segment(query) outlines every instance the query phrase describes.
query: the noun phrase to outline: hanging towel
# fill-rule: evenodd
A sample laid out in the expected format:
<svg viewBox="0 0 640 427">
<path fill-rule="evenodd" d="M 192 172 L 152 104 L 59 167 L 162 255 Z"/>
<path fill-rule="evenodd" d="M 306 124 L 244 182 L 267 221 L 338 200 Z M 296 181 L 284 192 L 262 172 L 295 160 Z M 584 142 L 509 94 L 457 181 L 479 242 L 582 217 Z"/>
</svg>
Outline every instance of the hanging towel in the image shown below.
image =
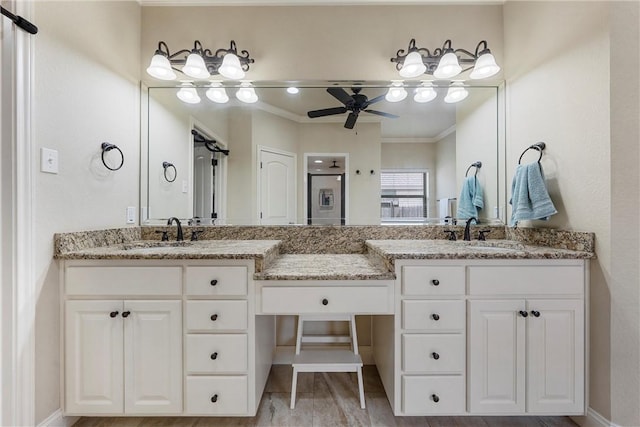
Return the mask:
<svg viewBox="0 0 640 427">
<path fill-rule="evenodd" d="M 512 183 L 511 197 L 512 213 L 510 221 L 510 226 L 516 226 L 518 221 L 538 219 L 548 220 L 550 216 L 557 213 L 557 211 L 549 196 L 544 179 L 542 168 L 539 162 L 536 162 L 517 166 Z"/>
<path fill-rule="evenodd" d="M 478 218 L 478 211 L 484 207 L 483 192 L 478 180 L 476 176 L 465 177 L 463 184 L 460 198 L 458 202 L 457 219 L 467 219 L 473 217 Z"/>
</svg>

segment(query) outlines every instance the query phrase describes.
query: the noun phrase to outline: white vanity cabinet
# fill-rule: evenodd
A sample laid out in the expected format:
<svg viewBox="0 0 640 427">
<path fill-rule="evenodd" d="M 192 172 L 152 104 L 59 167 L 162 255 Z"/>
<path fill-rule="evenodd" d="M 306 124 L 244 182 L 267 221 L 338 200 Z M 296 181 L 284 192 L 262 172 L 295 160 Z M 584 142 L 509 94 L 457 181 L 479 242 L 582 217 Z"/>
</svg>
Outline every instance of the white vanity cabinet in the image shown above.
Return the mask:
<svg viewBox="0 0 640 427">
<path fill-rule="evenodd" d="M 395 415 L 453 415 L 458 414 L 481 415 L 583 415 L 586 407 L 585 386 L 586 308 L 588 260 L 579 259 L 489 259 L 405 260 L 395 260 L 397 303 L 394 318 L 376 316 L 373 320 L 374 358 Z M 385 346 L 385 342 L 395 342 L 393 350 Z"/>
</svg>

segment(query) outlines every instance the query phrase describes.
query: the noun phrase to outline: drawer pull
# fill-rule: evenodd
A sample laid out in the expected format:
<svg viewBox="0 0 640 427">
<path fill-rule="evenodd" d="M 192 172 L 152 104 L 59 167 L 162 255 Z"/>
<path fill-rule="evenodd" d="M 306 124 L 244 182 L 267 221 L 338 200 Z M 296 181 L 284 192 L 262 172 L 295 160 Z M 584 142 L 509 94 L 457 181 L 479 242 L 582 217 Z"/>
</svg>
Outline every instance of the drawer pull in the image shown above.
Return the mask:
<svg viewBox="0 0 640 427">
<path fill-rule="evenodd" d="M 532 315 L 537 318 L 540 317 L 540 312 L 535 310 L 532 310 L 531 312 L 531 316 Z"/>
<path fill-rule="evenodd" d="M 433 285 L 434 286 L 439 286 L 440 283 L 438 279 L 435 279 L 431 280 L 431 282 Z"/>
<path fill-rule="evenodd" d="M 218 284 L 218 280 L 216 279 L 214 279 L 210 281 L 210 285 L 212 286 L 216 286 Z"/>
<path fill-rule="evenodd" d="M 124 318 L 127 318 L 131 313 L 130 311 L 126 311 L 122 313 L 122 317 Z"/>
<path fill-rule="evenodd" d="M 432 393 L 431 398 L 434 401 L 432 402 L 438 403 L 439 401 L 440 400 L 438 395 L 434 394 L 433 395 Z"/>
<path fill-rule="evenodd" d="M 523 310 L 519 311 L 519 313 L 521 316 L 526 318 L 527 316 L 528 318 L 528 313 L 525 311 L 521 311 Z"/>
<path fill-rule="evenodd" d="M 431 315 L 431 317 L 434 321 L 438 321 L 440 318 L 441 317 L 437 314 L 435 313 Z"/>
<path fill-rule="evenodd" d="M 437 360 L 441 357 L 440 356 L 437 352 L 433 352 L 432 355 L 433 359 Z"/>
<path fill-rule="evenodd" d="M 110 312 L 109 316 L 112 318 L 114 318 L 120 313 L 117 311 L 112 311 L 114 312 Z"/>
<path fill-rule="evenodd" d="M 211 315 L 210 319 L 212 320 L 210 321 L 216 321 L 218 318 L 218 314 L 215 314 Z"/>
<path fill-rule="evenodd" d="M 211 354 L 210 358 L 213 360 L 216 360 L 218 356 L 218 353 L 217 352 L 213 352 L 215 353 Z"/>
<path fill-rule="evenodd" d="M 218 395 L 216 393 L 215 395 L 211 397 L 211 401 L 212 403 L 216 403 L 218 399 Z"/>
<path fill-rule="evenodd" d="M 322 298 L 322 305 L 326 305 L 324 306 L 328 305 L 329 302 L 328 299 L 324 298 L 323 300 Z"/>
</svg>

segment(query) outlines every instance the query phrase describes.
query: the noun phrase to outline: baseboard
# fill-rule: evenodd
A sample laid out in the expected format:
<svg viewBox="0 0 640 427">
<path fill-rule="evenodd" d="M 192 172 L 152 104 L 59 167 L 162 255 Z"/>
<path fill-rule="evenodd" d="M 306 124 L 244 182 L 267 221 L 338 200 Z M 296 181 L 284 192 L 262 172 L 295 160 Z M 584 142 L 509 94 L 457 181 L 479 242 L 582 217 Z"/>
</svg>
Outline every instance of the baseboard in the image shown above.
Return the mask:
<svg viewBox="0 0 640 427">
<path fill-rule="evenodd" d="M 583 427 L 621 427 L 613 423 L 591 408 L 588 408 L 586 416 L 578 417 L 571 417 L 571 419 L 579 425 Z"/>
<path fill-rule="evenodd" d="M 295 346 L 276 346 L 276 352 L 274 356 L 273 364 L 278 365 L 291 365 L 295 351 Z M 375 364 L 373 357 L 372 350 L 371 346 L 359 346 L 359 352 L 363 361 L 364 365 L 371 365 Z"/>
<path fill-rule="evenodd" d="M 54 412 L 48 417 L 40 423 L 39 422 L 38 427 L 70 427 L 78 421 L 80 417 L 71 416 L 67 417 L 63 415 L 61 409 L 59 409 Z"/>
</svg>

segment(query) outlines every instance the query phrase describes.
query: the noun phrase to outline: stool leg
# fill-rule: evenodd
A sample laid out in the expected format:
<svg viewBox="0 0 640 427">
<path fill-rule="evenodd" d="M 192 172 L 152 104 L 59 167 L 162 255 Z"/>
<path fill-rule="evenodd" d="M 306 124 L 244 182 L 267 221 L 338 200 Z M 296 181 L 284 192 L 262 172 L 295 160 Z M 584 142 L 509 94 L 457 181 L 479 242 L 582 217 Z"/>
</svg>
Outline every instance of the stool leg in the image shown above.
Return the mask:
<svg viewBox="0 0 640 427">
<path fill-rule="evenodd" d="M 363 382 L 362 371 L 362 367 L 358 367 L 357 369 L 357 373 L 359 390 L 360 401 L 360 405 L 362 409 L 365 409 L 365 402 L 364 393 Z"/>
<path fill-rule="evenodd" d="M 291 395 L 291 399 L 290 408 L 293 409 L 295 408 L 296 391 L 297 385 L 297 375 L 298 373 L 296 368 L 294 366 L 293 370 L 292 381 Z"/>
</svg>

